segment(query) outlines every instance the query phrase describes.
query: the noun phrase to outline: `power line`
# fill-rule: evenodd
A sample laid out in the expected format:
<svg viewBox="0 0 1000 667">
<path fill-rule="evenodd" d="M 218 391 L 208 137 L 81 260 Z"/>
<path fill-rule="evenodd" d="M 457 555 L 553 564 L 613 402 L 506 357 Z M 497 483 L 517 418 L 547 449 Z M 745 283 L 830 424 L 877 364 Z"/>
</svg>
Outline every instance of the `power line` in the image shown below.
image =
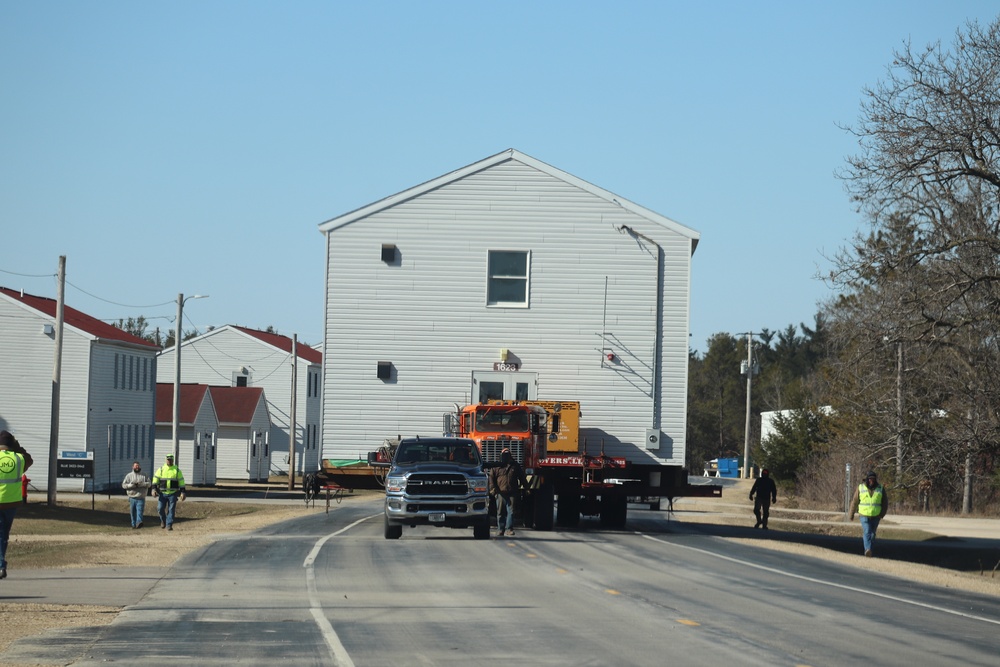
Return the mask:
<svg viewBox="0 0 1000 667">
<path fill-rule="evenodd" d="M 66 283 L 81 292 L 91 297 L 103 302 L 122 307 L 140 309 L 141 308 L 151 308 L 163 306 L 176 303 L 176 299 L 161 303 L 144 305 L 135 305 L 125 304 L 102 298 L 85 290 L 69 281 L 66 281 Z"/>
<path fill-rule="evenodd" d="M 11 275 L 14 275 L 22 277 L 41 278 L 54 277 L 58 274 L 29 274 L 10 271 L 0 269 L 0 272 Z"/>
</svg>

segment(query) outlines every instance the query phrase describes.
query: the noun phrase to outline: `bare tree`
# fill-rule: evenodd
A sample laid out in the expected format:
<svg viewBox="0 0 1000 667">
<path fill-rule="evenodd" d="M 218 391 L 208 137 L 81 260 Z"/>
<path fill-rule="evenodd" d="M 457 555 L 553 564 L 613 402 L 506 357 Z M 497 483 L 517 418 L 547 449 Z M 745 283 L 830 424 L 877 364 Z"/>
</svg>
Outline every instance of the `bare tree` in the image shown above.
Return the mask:
<svg viewBox="0 0 1000 667">
<path fill-rule="evenodd" d="M 916 50 L 908 42 L 895 56 L 884 81 L 865 91 L 859 121 L 850 130 L 858 139 L 860 153 L 850 158 L 840 177 L 872 227 L 837 256 L 830 280 L 844 291 L 834 319 L 840 321 L 841 379 L 852 376 L 862 385 L 880 388 L 880 395 L 891 395 L 892 382 L 883 377 L 863 379 L 874 372 L 896 378 L 895 414 L 872 420 L 884 437 L 869 440 L 870 453 L 895 459 L 898 485 L 917 481 L 914 476 L 927 476 L 927 468 L 952 471 L 961 466 L 964 498 L 970 498 L 976 470 L 984 477 L 992 473 L 1000 436 L 997 408 L 1000 402 L 996 378 L 1000 372 L 1000 70 L 1000 18 L 985 28 L 974 22 L 957 32 L 950 51 L 938 43 Z M 899 355 L 895 367 L 870 362 L 890 342 Z"/>
</svg>

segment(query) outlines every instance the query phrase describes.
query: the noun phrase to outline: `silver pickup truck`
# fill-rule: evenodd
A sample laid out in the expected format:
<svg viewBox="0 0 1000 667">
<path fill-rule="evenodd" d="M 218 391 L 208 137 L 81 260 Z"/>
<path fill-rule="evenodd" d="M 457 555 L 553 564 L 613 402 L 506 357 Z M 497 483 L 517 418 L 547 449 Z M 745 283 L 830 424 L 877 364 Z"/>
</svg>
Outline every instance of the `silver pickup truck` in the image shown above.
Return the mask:
<svg viewBox="0 0 1000 667">
<path fill-rule="evenodd" d="M 470 439 L 448 437 L 416 438 L 403 438 L 396 448 L 391 462 L 379 461 L 375 452 L 368 456 L 372 467 L 388 468 L 385 479 L 385 539 L 400 539 L 404 526 L 430 525 L 457 528 L 472 527 L 474 539 L 488 539 L 490 534 L 487 476 L 476 444 Z"/>
</svg>

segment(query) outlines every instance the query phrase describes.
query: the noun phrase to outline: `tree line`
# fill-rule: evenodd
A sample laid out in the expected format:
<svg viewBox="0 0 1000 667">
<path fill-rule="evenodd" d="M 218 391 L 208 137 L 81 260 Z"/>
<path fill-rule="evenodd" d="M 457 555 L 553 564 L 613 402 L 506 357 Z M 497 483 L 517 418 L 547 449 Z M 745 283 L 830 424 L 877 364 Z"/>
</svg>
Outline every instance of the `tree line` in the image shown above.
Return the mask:
<svg viewBox="0 0 1000 667">
<path fill-rule="evenodd" d="M 1000 19 L 985 25 L 973 21 L 958 29 L 950 46 L 939 42 L 918 48 L 907 42 L 895 52 L 885 80 L 863 91 L 858 121 L 845 129 L 857 139 L 858 150 L 838 173 L 864 222 L 864 228 L 833 258 L 828 281 L 838 295 L 820 306 L 814 325 L 762 333 L 754 351 L 760 367 L 751 397 L 755 426 L 761 410 L 794 410 L 776 423 L 776 435 L 761 443 L 757 432 L 753 457 L 817 500 L 839 501 L 848 464 L 859 475 L 875 468 L 900 502 L 922 508 L 970 511 L 996 505 L 1000 494 L 1000 223 Z M 697 469 L 702 459 L 742 451 L 746 390 L 738 370 L 745 351 L 737 335 L 718 334 L 710 338 L 706 354 L 691 354 L 688 437 L 691 466 Z"/>
</svg>

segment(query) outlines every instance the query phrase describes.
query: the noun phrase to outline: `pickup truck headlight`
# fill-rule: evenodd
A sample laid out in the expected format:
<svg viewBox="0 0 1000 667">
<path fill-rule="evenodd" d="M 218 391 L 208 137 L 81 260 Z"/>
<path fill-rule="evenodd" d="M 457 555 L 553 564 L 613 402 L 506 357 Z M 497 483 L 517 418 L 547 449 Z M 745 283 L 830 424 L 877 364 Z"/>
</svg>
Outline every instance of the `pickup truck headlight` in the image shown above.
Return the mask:
<svg viewBox="0 0 1000 667">
<path fill-rule="evenodd" d="M 469 486 L 472 492 L 477 493 L 486 493 L 488 489 L 487 482 L 487 478 L 483 477 L 473 477 L 469 479 Z"/>
<path fill-rule="evenodd" d="M 388 493 L 399 493 L 404 490 L 406 483 L 406 477 L 397 477 L 391 476 L 386 478 L 385 488 Z"/>
</svg>

